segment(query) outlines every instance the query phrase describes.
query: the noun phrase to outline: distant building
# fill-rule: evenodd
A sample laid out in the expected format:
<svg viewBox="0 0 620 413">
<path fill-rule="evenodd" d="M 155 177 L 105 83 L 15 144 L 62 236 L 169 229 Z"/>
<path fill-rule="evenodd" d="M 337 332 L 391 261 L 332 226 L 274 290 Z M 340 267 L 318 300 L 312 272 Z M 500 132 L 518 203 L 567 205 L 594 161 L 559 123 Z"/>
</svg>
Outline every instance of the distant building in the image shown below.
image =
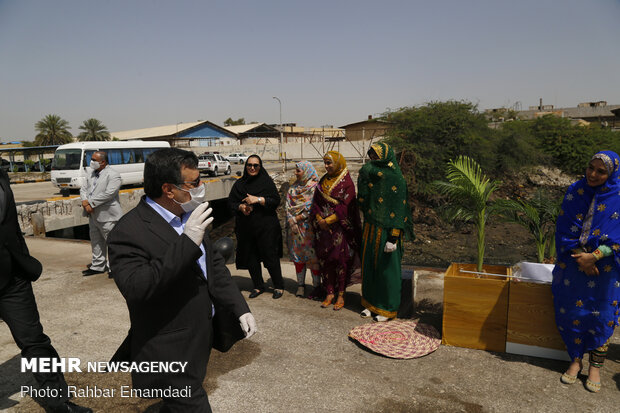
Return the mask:
<svg viewBox="0 0 620 413">
<path fill-rule="evenodd" d="M 280 136 L 279 130 L 272 126 L 264 123 L 250 123 L 250 124 L 227 126 L 223 128 L 239 137 L 240 144 L 267 143 L 277 143 Z"/>
<path fill-rule="evenodd" d="M 518 112 L 518 118 L 523 120 L 534 119 L 546 115 L 553 115 L 570 119 L 580 124 L 595 123 L 605 127 L 620 130 L 620 105 L 608 105 L 606 101 L 581 102 L 576 107 L 560 108 L 556 108 L 552 105 L 542 105 L 542 101 L 539 106 L 532 106 L 527 110 Z"/>
<path fill-rule="evenodd" d="M 199 121 L 190 123 L 182 123 L 149 128 L 112 132 L 110 134 L 112 139 L 125 140 L 164 140 L 169 142 L 171 146 L 211 146 L 234 145 L 238 144 L 238 136 L 234 133 L 209 121 Z"/>
<path fill-rule="evenodd" d="M 355 141 L 377 139 L 383 138 L 387 131 L 391 127 L 390 122 L 380 119 L 373 119 L 371 114 L 369 115 L 367 120 L 341 126 L 341 128 L 345 130 L 345 136 L 347 141 Z"/>
</svg>

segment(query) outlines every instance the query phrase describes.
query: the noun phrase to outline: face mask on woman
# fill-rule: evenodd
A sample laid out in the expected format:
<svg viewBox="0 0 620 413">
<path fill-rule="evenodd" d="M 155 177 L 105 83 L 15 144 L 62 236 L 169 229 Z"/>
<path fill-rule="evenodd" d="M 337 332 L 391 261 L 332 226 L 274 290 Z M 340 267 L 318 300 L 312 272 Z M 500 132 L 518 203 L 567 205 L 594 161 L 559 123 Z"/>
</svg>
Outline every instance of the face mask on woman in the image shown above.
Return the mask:
<svg viewBox="0 0 620 413">
<path fill-rule="evenodd" d="M 205 193 L 205 187 L 202 183 L 201 185 L 195 188 L 188 190 L 179 187 L 179 186 L 175 185 L 177 188 L 190 194 L 191 198 L 189 201 L 182 203 L 177 201 L 173 198 L 176 203 L 179 204 L 185 213 L 190 213 L 200 205 L 204 201 Z"/>
</svg>

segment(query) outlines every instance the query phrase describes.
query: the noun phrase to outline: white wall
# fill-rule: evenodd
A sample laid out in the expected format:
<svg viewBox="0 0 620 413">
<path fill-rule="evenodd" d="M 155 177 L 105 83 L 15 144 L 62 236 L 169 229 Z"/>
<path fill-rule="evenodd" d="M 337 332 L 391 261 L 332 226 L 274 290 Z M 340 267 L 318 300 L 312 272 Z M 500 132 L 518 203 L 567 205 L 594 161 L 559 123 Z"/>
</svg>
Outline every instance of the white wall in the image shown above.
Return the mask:
<svg viewBox="0 0 620 413">
<path fill-rule="evenodd" d="M 321 159 L 326 152 L 330 150 L 335 150 L 339 152 L 347 159 L 361 159 L 366 153 L 369 148 L 371 141 L 367 140 L 365 141 L 357 141 L 351 142 L 347 141 L 308 143 L 287 143 L 283 145 L 283 151 L 288 159 L 296 160 L 301 159 Z M 234 152 L 241 152 L 247 155 L 253 154 L 257 154 L 264 160 L 279 160 L 279 144 L 246 144 L 244 145 L 222 146 L 212 147 L 213 150 L 217 150 L 225 156 Z M 376 142 L 376 139 L 372 143 Z"/>
</svg>

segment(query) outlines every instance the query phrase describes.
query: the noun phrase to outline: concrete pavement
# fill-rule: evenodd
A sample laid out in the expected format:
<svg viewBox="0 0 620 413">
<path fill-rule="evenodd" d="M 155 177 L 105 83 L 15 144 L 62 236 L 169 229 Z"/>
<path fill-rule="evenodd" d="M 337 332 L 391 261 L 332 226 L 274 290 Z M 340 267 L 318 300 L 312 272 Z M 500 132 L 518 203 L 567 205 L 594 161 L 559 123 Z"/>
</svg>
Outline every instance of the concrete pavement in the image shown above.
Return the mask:
<svg viewBox="0 0 620 413">
<path fill-rule="evenodd" d="M 575 410 L 585 412 L 617 412 L 620 401 L 620 334 L 616 332 L 602 376 L 603 388 L 599 394 L 590 394 L 580 382 L 570 386 L 560 384 L 559 377 L 566 363 L 557 361 L 443 346 L 428 356 L 410 360 L 394 360 L 368 352 L 349 340 L 347 335 L 351 328 L 369 322 L 360 318 L 360 285 L 353 286 L 348 290 L 346 307 L 339 312 L 319 307 L 319 303 L 295 297 L 294 267 L 290 262 L 282 261 L 287 293 L 280 300 L 273 300 L 267 293 L 248 301 L 258 323 L 259 332 L 253 337 L 239 343 L 227 353 L 212 352 L 205 384 L 214 412 L 518 412 L 554 412 Z M 130 324 L 125 303 L 113 282 L 105 274 L 82 278 L 80 273 L 90 258 L 90 246 L 88 242 L 27 238 L 32 255 L 43 261 L 44 272 L 40 280 L 33 285 L 45 331 L 62 357 L 78 357 L 83 361 L 108 361 L 125 335 Z M 37 412 L 44 411 L 29 397 L 19 397 L 20 385 L 35 385 L 32 375 L 19 373 L 19 353 L 5 324 L 0 321 L 0 410 L 19 412 Z M 442 274 L 419 271 L 416 317 L 441 330 Z M 114 397 L 75 398 L 76 403 L 92 407 L 96 412 L 157 412 L 157 400 Z M 68 384 L 79 387 L 119 388 L 132 383 L 128 373 L 67 373 Z M 232 264 L 231 273 L 246 298 L 251 287 L 248 271 L 237 271 Z"/>
</svg>

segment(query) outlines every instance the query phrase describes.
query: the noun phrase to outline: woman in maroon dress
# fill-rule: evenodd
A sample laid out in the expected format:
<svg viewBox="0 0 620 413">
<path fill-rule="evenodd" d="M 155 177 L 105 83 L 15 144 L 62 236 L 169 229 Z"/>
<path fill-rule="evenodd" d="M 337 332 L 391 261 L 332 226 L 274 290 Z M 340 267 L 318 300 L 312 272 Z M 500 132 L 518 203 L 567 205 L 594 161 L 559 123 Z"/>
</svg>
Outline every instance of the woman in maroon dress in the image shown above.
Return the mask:
<svg viewBox="0 0 620 413">
<path fill-rule="evenodd" d="M 361 242 L 361 222 L 356 199 L 355 186 L 349 174 L 344 157 L 336 151 L 329 151 L 324 157 L 324 162 L 327 173 L 322 177 L 316 188 L 311 212 L 315 233 L 315 250 L 319 263 L 323 284 L 327 295 L 321 306 L 325 308 L 331 305 L 337 294 L 337 299 L 333 309 L 340 310 L 344 305 L 344 294 L 347 286 L 359 281 L 359 272 L 360 268 L 359 249 Z"/>
</svg>

